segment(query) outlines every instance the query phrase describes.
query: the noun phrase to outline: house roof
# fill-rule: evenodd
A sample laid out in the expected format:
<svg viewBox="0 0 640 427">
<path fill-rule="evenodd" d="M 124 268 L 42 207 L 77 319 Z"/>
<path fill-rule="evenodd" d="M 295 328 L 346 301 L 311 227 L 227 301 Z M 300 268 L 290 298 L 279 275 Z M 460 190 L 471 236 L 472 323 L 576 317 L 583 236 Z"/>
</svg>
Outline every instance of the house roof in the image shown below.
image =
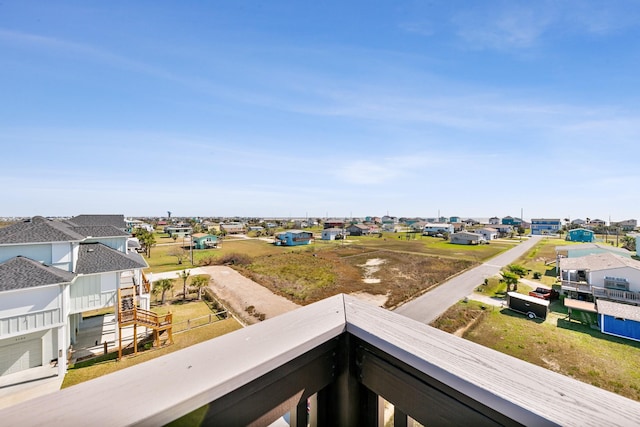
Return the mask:
<svg viewBox="0 0 640 427">
<path fill-rule="evenodd" d="M 335 232 L 340 233 L 344 230 L 340 228 L 326 228 L 328 229 L 324 229 L 323 232 Z"/>
<path fill-rule="evenodd" d="M 38 243 L 80 241 L 84 240 L 85 236 L 74 230 L 69 225 L 62 222 L 50 220 L 40 216 L 36 216 L 25 222 L 14 224 L 0 229 L 0 244 Z"/>
<path fill-rule="evenodd" d="M 640 322 L 640 307 L 627 304 L 618 303 L 606 300 L 598 299 L 597 304 L 598 313 L 606 315 L 635 321 Z"/>
<path fill-rule="evenodd" d="M 82 243 L 80 245 L 76 273 L 81 274 L 93 274 L 114 271 L 119 271 L 144 268 L 149 267 L 140 254 L 134 253 L 125 254 L 100 243 Z"/>
<path fill-rule="evenodd" d="M 499 231 L 495 228 L 489 227 L 485 227 L 483 228 L 482 228 L 478 231 L 495 232 L 497 233 Z"/>
<path fill-rule="evenodd" d="M 72 227 L 72 230 L 86 237 L 119 237 L 130 236 L 130 234 L 118 228 L 111 225 L 97 225 L 93 226 L 76 226 Z"/>
<path fill-rule="evenodd" d="M 87 226 L 106 225 L 110 225 L 120 229 L 126 228 L 126 224 L 124 219 L 124 215 L 92 215 L 82 214 L 65 221 L 73 226 Z"/>
<path fill-rule="evenodd" d="M 353 224 L 349 226 L 349 228 L 354 227 L 358 228 L 362 230 L 369 230 L 370 228 L 369 226 L 361 224 Z"/>
<path fill-rule="evenodd" d="M 608 252 L 615 253 L 628 257 L 631 255 L 631 252 L 623 248 L 619 248 L 609 245 L 605 245 L 597 243 L 583 243 L 581 244 L 562 245 L 554 247 L 556 252 L 563 252 L 582 251 L 590 249 L 599 250 L 604 250 Z"/>
<path fill-rule="evenodd" d="M 560 270 L 585 270 L 596 271 L 628 267 L 640 270 L 640 262 L 626 257 L 611 253 L 605 252 L 606 253 L 593 254 L 575 258 L 560 258 Z"/>
<path fill-rule="evenodd" d="M 67 283 L 72 282 L 76 275 L 58 268 L 46 265 L 23 256 L 17 256 L 6 261 L 0 264 L 0 292 L 10 290 L 25 289 L 56 284 Z"/>
<path fill-rule="evenodd" d="M 453 233 L 450 238 L 459 237 L 465 237 L 475 239 L 482 239 L 485 237 L 477 233 L 470 232 L 464 231 L 460 231 L 462 232 Z"/>
</svg>

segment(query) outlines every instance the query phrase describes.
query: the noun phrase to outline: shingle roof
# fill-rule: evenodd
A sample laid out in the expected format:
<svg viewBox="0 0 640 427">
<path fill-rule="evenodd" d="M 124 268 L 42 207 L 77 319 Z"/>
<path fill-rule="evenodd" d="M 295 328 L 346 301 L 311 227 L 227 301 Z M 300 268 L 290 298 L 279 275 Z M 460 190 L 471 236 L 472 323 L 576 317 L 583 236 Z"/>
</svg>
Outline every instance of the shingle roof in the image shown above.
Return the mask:
<svg viewBox="0 0 640 427">
<path fill-rule="evenodd" d="M 0 229 L 0 244 L 36 243 L 55 242 L 81 241 L 86 237 L 75 231 L 66 224 L 61 222 L 46 219 L 42 217 L 37 216 L 26 222 L 14 224 Z"/>
<path fill-rule="evenodd" d="M 630 267 L 640 270 L 640 262 L 626 257 L 611 253 L 607 252 L 604 253 L 594 254 L 576 258 L 560 258 L 560 270 L 586 270 L 595 271 L 626 267 Z"/>
<path fill-rule="evenodd" d="M 126 224 L 124 220 L 124 215 L 92 215 L 82 214 L 74 217 L 66 221 L 68 223 L 74 226 L 87 226 L 106 225 L 110 225 L 120 229 L 126 229 Z"/>
<path fill-rule="evenodd" d="M 111 225 L 96 225 L 92 226 L 76 226 L 72 227 L 72 230 L 86 237 L 117 237 L 130 236 L 130 234 L 118 228 Z"/>
<path fill-rule="evenodd" d="M 0 292 L 11 290 L 33 288 L 43 286 L 70 282 L 75 278 L 75 274 L 60 269 L 55 267 L 45 265 L 41 263 L 22 256 L 17 256 L 6 261 L 0 264 Z"/>
<path fill-rule="evenodd" d="M 149 267 L 140 255 L 136 253 L 125 254 L 100 243 L 81 243 L 79 250 L 78 260 L 76 268 L 76 273 L 81 274 L 93 274 L 114 271 L 119 271 L 143 268 Z"/>
<path fill-rule="evenodd" d="M 640 307 L 627 304 L 618 303 L 600 299 L 597 299 L 597 307 L 598 313 L 606 315 L 635 321 L 640 323 Z"/>
</svg>

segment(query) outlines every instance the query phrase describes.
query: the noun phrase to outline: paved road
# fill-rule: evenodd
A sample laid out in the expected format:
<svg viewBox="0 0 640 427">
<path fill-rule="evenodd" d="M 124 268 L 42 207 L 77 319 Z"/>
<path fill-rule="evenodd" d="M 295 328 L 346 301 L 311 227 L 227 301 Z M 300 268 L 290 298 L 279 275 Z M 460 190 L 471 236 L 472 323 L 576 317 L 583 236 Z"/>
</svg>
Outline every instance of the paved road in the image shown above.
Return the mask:
<svg viewBox="0 0 640 427">
<path fill-rule="evenodd" d="M 453 278 L 421 296 L 397 308 L 395 312 L 423 323 L 428 324 L 434 320 L 443 313 L 451 306 L 468 295 L 487 278 L 496 274 L 505 266 L 509 264 L 528 251 L 539 241 L 540 237 L 533 236 L 507 251 L 493 258 L 481 265 L 465 272 Z"/>
</svg>

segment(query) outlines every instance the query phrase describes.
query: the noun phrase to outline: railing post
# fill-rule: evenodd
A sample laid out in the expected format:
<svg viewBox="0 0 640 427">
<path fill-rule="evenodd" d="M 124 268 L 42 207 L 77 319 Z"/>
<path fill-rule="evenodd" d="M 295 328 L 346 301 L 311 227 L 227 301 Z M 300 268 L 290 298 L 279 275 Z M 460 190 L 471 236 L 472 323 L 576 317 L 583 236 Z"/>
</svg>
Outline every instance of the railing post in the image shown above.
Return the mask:
<svg viewBox="0 0 640 427">
<path fill-rule="evenodd" d="M 336 378 L 334 382 L 318 392 L 317 397 L 317 426 L 327 425 L 338 426 L 367 426 L 376 427 L 380 425 L 382 412 L 379 404 L 380 400 L 378 396 L 359 383 L 354 338 L 346 332 L 338 338 L 340 342 L 337 349 L 338 353 L 336 357 L 337 362 L 336 371 Z"/>
</svg>

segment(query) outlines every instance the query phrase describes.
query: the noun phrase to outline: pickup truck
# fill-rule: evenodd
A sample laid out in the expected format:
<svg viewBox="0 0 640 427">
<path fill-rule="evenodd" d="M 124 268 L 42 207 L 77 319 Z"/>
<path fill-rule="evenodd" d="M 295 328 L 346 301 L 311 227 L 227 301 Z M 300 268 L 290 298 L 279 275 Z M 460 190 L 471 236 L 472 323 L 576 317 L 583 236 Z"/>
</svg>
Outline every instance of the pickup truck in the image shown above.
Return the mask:
<svg viewBox="0 0 640 427">
<path fill-rule="evenodd" d="M 553 300 L 558 299 L 559 295 L 558 291 L 551 289 L 539 287 L 538 287 L 534 290 L 529 292 L 529 295 L 534 297 L 543 299 L 548 300 Z"/>
</svg>

